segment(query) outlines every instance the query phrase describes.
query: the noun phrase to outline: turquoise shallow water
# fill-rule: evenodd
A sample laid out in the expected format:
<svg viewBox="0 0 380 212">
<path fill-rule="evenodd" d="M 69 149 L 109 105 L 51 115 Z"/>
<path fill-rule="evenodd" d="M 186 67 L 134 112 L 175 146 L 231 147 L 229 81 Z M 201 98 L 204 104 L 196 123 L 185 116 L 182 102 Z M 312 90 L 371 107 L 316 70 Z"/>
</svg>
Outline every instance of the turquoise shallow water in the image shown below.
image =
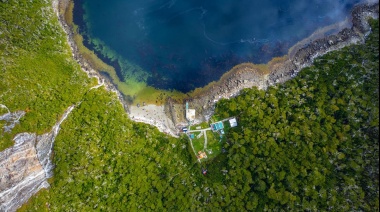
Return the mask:
<svg viewBox="0 0 380 212">
<path fill-rule="evenodd" d="M 257 1 L 253 0 L 220 0 L 216 1 L 204 0 L 127 0 L 74 0 L 77 8 L 74 12 L 75 21 L 80 25 L 83 33 L 93 42 L 90 48 L 98 49 L 98 52 L 116 60 L 111 63 L 119 69 L 119 77 L 131 76 L 138 73 L 137 69 L 124 64 L 130 63 L 142 68 L 146 73 L 146 77 L 140 78 L 154 87 L 164 89 L 174 89 L 185 92 L 205 85 L 214 80 L 218 80 L 220 76 L 234 66 L 242 62 L 265 63 L 274 57 L 285 55 L 290 47 L 319 28 L 345 19 L 352 7 L 359 0 L 290 0 L 286 1 L 278 0 Z"/>
</svg>

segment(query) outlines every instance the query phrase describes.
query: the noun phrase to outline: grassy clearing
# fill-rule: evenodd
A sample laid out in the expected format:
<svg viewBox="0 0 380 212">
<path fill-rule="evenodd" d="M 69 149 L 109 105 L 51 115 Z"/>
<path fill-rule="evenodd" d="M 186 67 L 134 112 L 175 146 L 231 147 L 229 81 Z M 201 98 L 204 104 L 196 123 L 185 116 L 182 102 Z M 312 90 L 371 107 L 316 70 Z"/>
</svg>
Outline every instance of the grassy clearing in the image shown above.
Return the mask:
<svg viewBox="0 0 380 212">
<path fill-rule="evenodd" d="M 206 155 L 207 153 L 207 158 L 200 160 L 203 161 L 207 161 L 212 159 L 219 155 L 222 151 L 222 147 L 225 143 L 227 140 L 226 133 L 231 129 L 230 125 L 228 121 L 226 121 L 222 124 L 224 124 L 224 129 L 225 134 L 223 135 L 218 132 L 214 132 L 210 130 L 206 130 L 207 142 L 207 146 L 205 143 L 205 138 L 203 134 L 203 132 L 195 132 L 193 133 L 195 137 L 191 140 L 193 144 L 193 145 L 197 155 L 199 151 L 205 151 Z M 209 123 L 205 122 L 204 122 L 197 125 L 192 126 L 191 129 L 193 130 L 197 130 L 200 126 L 200 129 L 205 129 L 210 127 Z M 199 134 L 202 134 L 202 136 L 198 137 Z"/>
<path fill-rule="evenodd" d="M 208 140 L 207 145 L 206 152 L 208 156 L 208 160 L 215 158 L 217 155 L 221 153 L 222 143 L 223 140 L 218 133 L 215 133 L 211 131 L 207 131 L 207 136 Z"/>
<path fill-rule="evenodd" d="M 198 128 L 201 129 L 205 129 L 210 127 L 209 123 L 207 122 L 202 122 L 202 123 L 194 125 L 191 126 L 192 131 L 193 130 L 197 130 Z"/>
<path fill-rule="evenodd" d="M 195 132 L 193 133 L 195 137 L 193 137 L 195 138 L 190 140 L 192 140 L 195 152 L 198 153 L 200 151 L 204 151 L 204 138 L 205 140 L 203 133 L 204 132 Z M 201 134 L 203 135 L 198 138 L 198 134 L 199 135 Z"/>
</svg>

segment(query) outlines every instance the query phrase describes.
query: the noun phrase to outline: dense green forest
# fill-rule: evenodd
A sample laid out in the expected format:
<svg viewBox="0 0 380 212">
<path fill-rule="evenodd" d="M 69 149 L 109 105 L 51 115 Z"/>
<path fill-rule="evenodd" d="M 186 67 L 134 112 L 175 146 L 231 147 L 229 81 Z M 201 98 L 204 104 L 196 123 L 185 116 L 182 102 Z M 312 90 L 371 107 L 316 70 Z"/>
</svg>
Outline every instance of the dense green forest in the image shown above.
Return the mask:
<svg viewBox="0 0 380 212">
<path fill-rule="evenodd" d="M 71 51 L 66 41 L 65 34 L 59 25 L 58 20 L 52 9 L 50 1 L 22 1 L 11 0 L 0 2 L 0 103 L 8 107 L 12 113 L 21 110 L 27 113 L 21 120 L 19 125 L 10 133 L 4 133 L 2 127 L 0 130 L 0 151 L 12 145 L 12 139 L 15 134 L 22 132 L 36 132 L 41 134 L 50 130 L 51 128 L 67 108 L 74 103 L 79 101 L 91 83 L 84 72 L 80 70 L 79 66 L 72 58 Z M 0 111 L 1 114 L 7 111 Z"/>
<path fill-rule="evenodd" d="M 201 175 L 199 166 L 192 157 L 185 138 L 177 139 L 170 138 L 145 125 L 131 122 L 124 114 L 121 105 L 104 91 L 94 91 L 88 94 L 80 106 L 63 125 L 62 133 L 58 136 L 55 151 L 55 161 L 57 165 L 51 189 L 42 191 L 22 209 L 37 211 L 49 208 L 53 210 L 84 210 L 127 211 L 144 210 L 196 211 L 287 210 L 332 210 L 336 211 L 359 210 L 371 211 L 379 209 L 378 194 L 378 111 L 378 21 L 372 21 L 374 31 L 364 45 L 354 45 L 318 58 L 314 66 L 305 69 L 294 79 L 282 85 L 272 87 L 265 91 L 254 89 L 246 89 L 236 98 L 218 102 L 216 116 L 224 117 L 235 115 L 239 118 L 239 126 L 228 133 L 229 142 L 225 147 L 229 151 L 206 164 L 209 171 L 206 176 Z"/>
<path fill-rule="evenodd" d="M 298 76 L 282 85 L 271 87 L 266 91 L 251 89 L 244 90 L 241 95 L 236 98 L 219 102 L 217 106 L 216 114 L 223 117 L 238 116 L 240 127 L 229 134 L 230 140 L 226 146 L 229 150 L 227 158 L 223 163 L 229 172 L 224 180 L 230 183 L 235 183 L 241 187 L 234 198 L 243 201 L 238 206 L 236 201 L 231 201 L 230 207 L 237 209 L 244 205 L 248 209 L 254 209 L 319 210 L 356 211 L 361 210 L 370 211 L 379 210 L 379 185 L 378 181 L 379 165 L 379 72 L 379 44 L 378 21 L 371 21 L 373 32 L 364 45 L 354 45 L 326 55 L 315 60 L 314 66 L 302 70 Z M 227 196 L 221 190 L 213 200 L 219 205 L 218 197 Z"/>
<path fill-rule="evenodd" d="M 186 137 L 176 139 L 159 132 L 153 127 L 131 121 L 114 94 L 101 88 L 88 91 L 92 83 L 71 58 L 71 53 L 49 3 L 42 1 L 8 1 L 0 2 L 0 57 L 2 65 L 0 72 L 0 103 L 8 106 L 13 111 L 24 110 L 28 113 L 11 133 L 1 133 L 1 148 L 11 145 L 11 139 L 16 133 L 25 131 L 42 133 L 48 131 L 67 107 L 80 102 L 63 124 L 54 146 L 54 161 L 56 165 L 50 188 L 42 190 L 23 206 L 20 211 L 173 211 L 205 211 L 286 210 L 379 211 L 378 161 L 379 157 L 379 92 L 379 42 L 378 21 L 370 21 L 373 29 L 365 44 L 353 45 L 316 59 L 314 65 L 301 71 L 297 77 L 281 85 L 274 86 L 265 91 L 254 88 L 245 90 L 237 97 L 217 103 L 215 116 L 222 117 L 237 116 L 240 125 L 227 133 L 226 152 L 203 165 L 209 170 L 206 176 L 202 175 L 200 166 L 192 154 Z"/>
<path fill-rule="evenodd" d="M 50 209 L 67 211 L 71 209 L 89 211 L 94 209 L 106 211 L 120 210 L 125 211 L 135 211 L 139 209 L 162 209 L 183 210 L 192 208 L 192 199 L 200 195 L 201 186 L 198 182 L 201 177 L 197 172 L 196 160 L 192 160 L 191 152 L 187 148 L 187 140 L 172 138 L 145 124 L 135 123 L 129 120 L 122 107 L 116 98 L 103 90 L 95 90 L 88 93 L 81 104 L 64 123 L 55 144 L 55 154 L 54 161 L 56 165 L 52 186 L 50 190 L 41 192 L 37 199 L 33 199 L 29 208 L 39 212 L 46 204 L 41 205 L 42 200 L 50 203 Z"/>
</svg>

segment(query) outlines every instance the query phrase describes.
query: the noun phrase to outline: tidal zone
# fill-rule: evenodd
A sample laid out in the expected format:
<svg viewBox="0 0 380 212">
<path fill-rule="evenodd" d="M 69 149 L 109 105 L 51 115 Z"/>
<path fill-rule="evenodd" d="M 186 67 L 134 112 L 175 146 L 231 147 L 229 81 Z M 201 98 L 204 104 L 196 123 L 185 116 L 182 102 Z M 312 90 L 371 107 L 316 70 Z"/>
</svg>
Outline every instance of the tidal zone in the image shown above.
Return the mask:
<svg viewBox="0 0 380 212">
<path fill-rule="evenodd" d="M 335 17 L 318 17 L 314 19 L 309 23 L 321 25 L 331 24 L 326 27 L 319 27 L 314 33 L 309 29 L 285 42 L 275 42 L 273 37 L 272 40 L 256 38 L 238 38 L 234 41 L 228 42 L 220 42 L 211 37 L 212 28 L 209 32 L 204 29 L 203 34 L 212 45 L 218 45 L 224 48 L 234 48 L 239 45 L 249 43 L 253 50 L 242 50 L 238 53 L 222 55 L 218 58 L 210 59 L 205 64 L 209 67 L 204 69 L 204 75 L 196 75 L 195 79 L 191 79 L 192 74 L 188 75 L 184 80 L 180 73 L 171 79 L 167 76 L 160 75 L 160 70 L 157 70 L 158 74 L 145 69 L 132 60 L 129 60 L 110 47 L 103 41 L 97 38 L 93 38 L 88 29 L 95 28 L 91 24 L 88 12 L 84 8 L 88 7 L 84 0 L 75 0 L 75 6 L 71 1 L 65 13 L 66 22 L 73 28 L 75 42 L 84 60 L 91 64 L 91 65 L 114 84 L 123 95 L 125 100 L 130 104 L 151 104 L 160 105 L 165 103 L 169 98 L 172 102 L 181 103 L 188 99 L 196 99 L 202 96 L 213 94 L 212 96 L 216 98 L 214 88 L 224 86 L 224 82 L 238 75 L 242 72 L 250 71 L 249 77 L 254 78 L 259 81 L 265 81 L 269 74 L 273 71 L 273 67 L 286 61 L 289 55 L 308 44 L 313 39 L 320 38 L 337 32 L 347 26 L 348 22 L 340 14 Z M 211 13 L 202 7 L 195 7 L 190 10 L 186 10 L 180 13 L 173 15 L 178 18 L 185 15 L 194 13 L 199 16 L 199 19 L 204 18 L 203 25 L 207 24 L 206 14 Z M 275 13 L 280 16 L 290 12 L 283 8 L 290 8 L 285 5 Z M 291 22 L 295 20 L 287 20 L 289 23 L 284 24 L 288 29 L 283 31 L 282 36 L 286 36 L 285 32 L 294 27 Z M 245 58 L 238 54 L 248 53 L 250 54 L 254 53 L 257 55 L 252 55 Z M 148 47 L 142 47 L 142 54 L 148 54 Z M 332 24 L 335 18 L 342 22 Z M 135 10 L 135 15 L 140 14 L 142 10 Z M 163 68 L 170 70 L 175 68 L 169 66 Z M 175 6 L 173 5 L 161 5 L 168 8 Z M 224 95 L 226 97 L 233 95 L 233 93 Z M 311 14 L 316 13 L 315 11 L 307 11 Z M 139 28 L 144 28 L 143 22 Z M 154 63 L 149 60 L 145 63 Z M 345 8 L 346 12 L 350 9 Z M 210 60 L 218 60 L 213 62 Z M 220 65 L 214 64 L 224 63 Z M 309 38 L 302 40 L 305 37 Z"/>
</svg>

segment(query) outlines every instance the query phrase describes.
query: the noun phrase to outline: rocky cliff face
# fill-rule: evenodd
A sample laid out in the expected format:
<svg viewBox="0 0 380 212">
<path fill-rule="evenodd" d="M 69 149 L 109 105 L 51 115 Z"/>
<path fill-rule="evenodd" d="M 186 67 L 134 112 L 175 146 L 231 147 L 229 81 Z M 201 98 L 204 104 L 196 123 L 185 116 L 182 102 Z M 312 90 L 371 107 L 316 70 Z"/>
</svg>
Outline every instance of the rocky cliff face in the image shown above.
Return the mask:
<svg viewBox="0 0 380 212">
<path fill-rule="evenodd" d="M 51 155 L 55 139 L 59 132 L 61 124 L 68 116 L 71 113 L 75 106 L 70 106 L 49 133 L 38 136 L 33 133 L 23 133 L 16 135 L 14 139 L 15 145 L 12 147 L 0 152 L 0 211 L 14 211 L 27 201 L 29 198 L 43 188 L 47 188 L 50 186 L 46 179 L 50 178 L 53 174 L 53 164 L 51 160 Z"/>
<path fill-rule="evenodd" d="M 45 172 L 37 156 L 37 152 L 35 146 L 35 142 L 37 137 L 35 134 L 23 133 L 18 135 L 14 138 L 15 144 L 13 147 L 9 148 L 2 152 L 0 152 L 0 211 L 16 211 L 16 209 L 24 203 L 33 195 L 39 191 L 40 189 L 49 187 Z"/>
</svg>

